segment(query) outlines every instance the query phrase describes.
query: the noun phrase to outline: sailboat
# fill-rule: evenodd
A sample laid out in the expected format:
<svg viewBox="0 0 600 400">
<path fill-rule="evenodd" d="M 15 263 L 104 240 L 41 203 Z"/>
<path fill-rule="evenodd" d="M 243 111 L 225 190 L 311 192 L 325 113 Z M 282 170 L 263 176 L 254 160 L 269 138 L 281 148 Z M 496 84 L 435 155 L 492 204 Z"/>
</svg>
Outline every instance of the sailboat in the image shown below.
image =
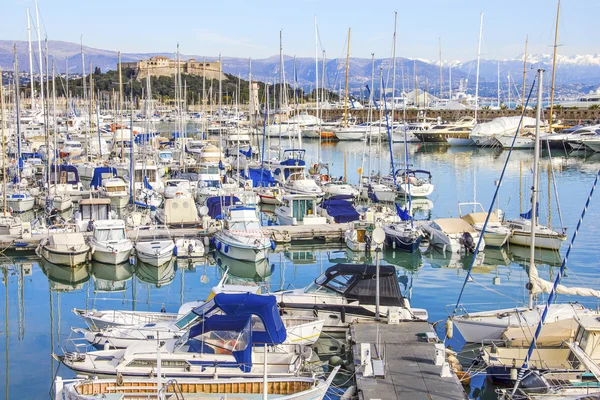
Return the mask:
<svg viewBox="0 0 600 400">
<path fill-rule="evenodd" d="M 529 236 L 528 243 L 530 248 L 529 285 L 532 289 L 528 306 L 470 313 L 454 317 L 452 322 L 467 342 L 479 343 L 485 340 L 494 340 L 501 339 L 503 333 L 510 327 L 533 327 L 539 322 L 545 305 L 533 305 L 533 297 L 535 285 L 539 288 L 540 282 L 535 265 L 535 256 L 536 240 L 539 230 L 529 228 Z M 578 304 L 551 304 L 547 312 L 550 316 L 547 318 L 555 323 L 593 312 Z M 532 204 L 537 204 L 538 186 L 539 145 L 542 89 L 542 70 L 538 70 L 538 95 L 536 133 L 536 147 L 534 155 L 534 181 L 532 189 Z M 537 207 L 532 207 L 530 214 L 532 222 L 529 226 L 537 226 Z"/>
</svg>

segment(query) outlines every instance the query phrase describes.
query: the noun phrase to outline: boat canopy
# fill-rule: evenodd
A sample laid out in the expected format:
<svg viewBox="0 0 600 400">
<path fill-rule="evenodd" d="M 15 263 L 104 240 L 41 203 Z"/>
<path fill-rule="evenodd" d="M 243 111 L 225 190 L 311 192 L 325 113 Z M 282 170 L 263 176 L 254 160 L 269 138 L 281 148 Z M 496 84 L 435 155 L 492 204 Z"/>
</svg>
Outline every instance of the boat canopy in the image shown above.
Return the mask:
<svg viewBox="0 0 600 400">
<path fill-rule="evenodd" d="M 50 236 L 49 241 L 49 246 L 58 249 L 66 249 L 75 248 L 79 246 L 83 246 L 86 244 L 83 235 L 80 233 L 58 233 Z"/>
<path fill-rule="evenodd" d="M 214 352 L 213 347 L 224 349 L 231 351 L 242 372 L 250 372 L 252 367 L 252 317 L 249 315 L 214 315 L 203 320 L 191 328 L 189 334 L 189 339 L 186 343 L 189 347 L 188 351 L 210 353 Z"/>
<path fill-rule="evenodd" d="M 461 218 L 471 225 L 476 224 L 483 224 L 485 221 L 487 217 L 487 212 L 476 212 L 472 213 L 469 213 Z M 490 215 L 489 222 L 491 222 L 498 223 L 499 221 L 496 213 L 492 212 Z"/>
<path fill-rule="evenodd" d="M 332 217 L 333 217 L 336 223 L 342 223 L 355 221 L 360 219 L 359 213 L 356 210 L 351 203 L 345 200 L 330 200 L 323 201 L 322 207 L 326 209 L 327 213 Z"/>
<path fill-rule="evenodd" d="M 462 219 L 458 218 L 441 218 L 439 219 L 435 219 L 432 223 L 436 224 L 444 233 L 449 234 L 458 234 L 466 232 L 473 233 L 478 233 L 469 223 Z"/>
<path fill-rule="evenodd" d="M 222 207 L 226 207 L 237 204 L 241 204 L 240 199 L 234 196 L 214 196 L 216 197 L 211 197 L 206 200 L 206 205 L 208 209 L 208 214 L 211 218 L 215 219 L 222 218 Z"/>
<path fill-rule="evenodd" d="M 78 171 L 76 167 L 72 165 L 60 165 L 56 166 L 52 165 L 50 172 L 50 184 L 78 184 L 80 180 Z M 55 167 L 58 172 L 58 177 L 55 173 Z"/>
<path fill-rule="evenodd" d="M 283 343 L 286 339 L 287 335 L 285 327 L 279 313 L 276 297 L 274 296 L 259 295 L 251 293 L 219 293 L 211 300 L 193 310 L 194 313 L 202 317 L 209 315 L 220 309 L 223 313 L 233 316 L 239 316 L 254 315 L 261 319 L 264 330 L 258 330 L 256 324 L 252 333 L 252 341 L 256 344 L 266 344 L 270 345 Z"/>
<path fill-rule="evenodd" d="M 248 175 L 246 175 L 245 171 L 242 171 L 242 176 L 243 178 L 252 180 L 253 187 L 271 187 L 275 186 L 278 182 L 274 179 L 270 170 L 266 169 L 258 169 L 248 168 Z"/>
<path fill-rule="evenodd" d="M 431 174 L 429 171 L 423 170 L 412 170 L 398 169 L 396 172 L 396 176 L 405 176 L 403 175 L 414 176 L 420 174 L 428 176 L 428 178 L 431 178 Z"/>
<path fill-rule="evenodd" d="M 105 179 L 115 177 L 117 176 L 117 170 L 113 167 L 95 167 L 92 179 L 90 183 L 90 188 L 99 188 L 102 184 L 102 180 Z"/>
<path fill-rule="evenodd" d="M 328 269 L 319 277 L 313 282 L 318 286 L 322 286 L 328 289 L 341 294 L 349 300 L 356 300 L 363 304 L 375 304 L 376 300 L 376 266 L 363 264 L 336 264 Z M 403 306 L 403 300 L 396 275 L 396 268 L 390 265 L 381 265 L 379 274 L 380 292 L 380 304 L 386 306 Z"/>
</svg>

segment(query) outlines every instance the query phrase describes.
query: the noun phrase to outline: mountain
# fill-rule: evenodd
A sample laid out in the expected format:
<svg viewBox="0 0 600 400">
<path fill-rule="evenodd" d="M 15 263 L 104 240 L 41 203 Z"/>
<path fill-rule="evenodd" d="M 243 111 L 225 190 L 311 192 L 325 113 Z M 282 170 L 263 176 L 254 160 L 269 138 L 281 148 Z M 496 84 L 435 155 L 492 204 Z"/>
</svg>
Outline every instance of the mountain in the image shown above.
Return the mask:
<svg viewBox="0 0 600 400">
<path fill-rule="evenodd" d="M 557 55 L 557 87 L 570 87 L 572 91 L 588 91 L 600 85 L 600 54 L 567 56 Z M 511 76 L 511 90 L 516 94 L 520 89 L 523 71 L 523 54 L 510 59 L 498 60 L 480 60 L 480 79 L 483 89 L 482 95 L 495 95 L 499 64 L 502 90 L 507 91 L 507 76 Z M 434 94 L 439 93 L 439 61 L 398 57 L 396 69 L 396 87 L 408 89 L 414 88 L 414 71 L 416 67 L 420 89 L 427 89 Z M 49 57 L 54 60 L 57 73 L 64 73 L 67 59 L 70 74 L 81 73 L 81 46 L 75 43 L 56 41 L 48 41 Z M 295 79 L 298 85 L 306 90 L 314 89 L 315 73 L 315 63 L 313 58 L 295 58 L 284 56 L 284 69 L 287 83 L 293 84 Z M 469 61 L 446 61 L 442 63 L 442 70 L 444 85 L 446 93 L 450 72 L 452 76 L 453 90 L 457 89 L 459 80 L 463 79 L 468 80 L 468 90 L 474 92 L 476 68 L 476 60 Z M 16 45 L 20 71 L 29 71 L 27 41 L 0 41 L 0 67 L 6 70 L 12 70 L 14 63 L 14 45 Z M 354 93 L 361 92 L 366 96 L 365 85 L 371 86 L 372 63 L 370 59 L 362 58 L 351 58 L 349 69 L 349 84 Z M 252 60 L 252 79 L 268 82 L 279 82 L 280 64 L 279 56 L 273 56 L 268 58 Z M 103 71 L 116 69 L 118 61 L 118 53 L 110 50 L 97 49 L 84 46 L 83 49 L 87 73 L 90 61 L 94 68 L 98 67 Z M 328 59 L 325 64 L 325 85 L 332 90 L 343 89 L 345 78 L 345 59 Z M 223 71 L 234 76 L 248 77 L 249 59 L 232 57 L 222 57 Z M 373 86 L 378 90 L 381 85 L 381 74 L 387 88 L 391 87 L 390 59 L 375 59 L 374 63 L 375 77 Z M 552 54 L 532 55 L 528 55 L 528 83 L 539 67 L 549 72 L 552 64 Z M 158 55 L 174 58 L 174 52 L 160 53 L 121 53 L 122 62 L 137 61 Z M 212 61 L 217 60 L 215 56 L 187 55 L 182 54 L 180 58 Z M 34 72 L 38 69 L 38 58 L 37 47 L 34 43 Z M 322 81 L 322 65 L 320 60 L 319 65 L 319 87 Z"/>
</svg>

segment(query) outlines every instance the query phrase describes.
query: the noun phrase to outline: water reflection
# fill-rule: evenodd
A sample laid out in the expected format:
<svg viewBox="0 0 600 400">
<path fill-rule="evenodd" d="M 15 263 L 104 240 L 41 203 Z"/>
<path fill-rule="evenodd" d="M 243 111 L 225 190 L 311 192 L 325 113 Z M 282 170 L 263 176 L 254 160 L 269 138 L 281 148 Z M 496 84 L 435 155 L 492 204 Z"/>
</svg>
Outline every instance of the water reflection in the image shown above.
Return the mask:
<svg viewBox="0 0 600 400">
<path fill-rule="evenodd" d="M 134 266 L 127 262 L 116 265 L 112 265 L 101 263 L 96 261 L 92 261 L 91 266 L 91 272 L 94 277 L 94 284 L 95 292 L 121 292 L 127 290 L 128 283 L 131 279 L 135 270 Z"/>
<path fill-rule="evenodd" d="M 135 274 L 138 280 L 143 283 L 153 285 L 157 288 L 170 284 L 174 280 L 176 271 L 175 264 L 175 260 L 174 256 L 171 260 L 157 267 L 142 262 L 138 260 L 136 265 Z"/>
<path fill-rule="evenodd" d="M 263 259 L 258 262 L 242 261 L 231 258 L 219 252 L 214 254 L 214 258 L 215 262 L 223 271 L 228 270 L 229 274 L 235 277 L 251 280 L 256 282 L 260 282 L 271 275 L 275 266 L 274 264 L 270 264 L 268 259 Z"/>
<path fill-rule="evenodd" d="M 546 249 L 540 249 L 536 248 L 534 254 L 535 254 L 534 258 L 536 263 L 543 264 L 553 267 L 557 267 L 561 265 L 562 261 L 560 254 L 558 251 Z M 509 251 L 512 257 L 511 258 L 514 262 L 528 264 L 530 260 L 530 248 L 525 246 L 511 245 Z"/>
<path fill-rule="evenodd" d="M 39 264 L 42 270 L 49 280 L 51 292 L 69 292 L 82 289 L 85 283 L 89 281 L 90 277 L 90 264 L 82 264 L 75 267 L 62 266 L 51 263 L 44 259 L 40 259 Z"/>
</svg>

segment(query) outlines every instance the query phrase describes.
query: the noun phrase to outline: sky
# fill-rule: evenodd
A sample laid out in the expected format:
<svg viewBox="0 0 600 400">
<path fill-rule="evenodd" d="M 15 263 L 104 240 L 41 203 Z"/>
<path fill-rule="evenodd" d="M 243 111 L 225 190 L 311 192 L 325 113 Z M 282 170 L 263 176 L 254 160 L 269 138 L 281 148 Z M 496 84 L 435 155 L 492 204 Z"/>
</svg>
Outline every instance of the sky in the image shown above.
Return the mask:
<svg viewBox="0 0 600 400">
<path fill-rule="evenodd" d="M 524 52 L 525 36 L 529 34 L 529 54 L 552 53 L 557 0 L 395 0 L 358 1 L 352 0 L 299 0 L 293 1 L 233 0 L 224 1 L 188 0 L 167 1 L 111 0 L 39 0 L 41 35 L 51 40 L 79 42 L 83 35 L 84 46 L 131 53 L 175 52 L 179 42 L 182 54 L 262 58 L 279 55 L 279 37 L 282 30 L 284 54 L 302 57 L 315 57 L 315 15 L 318 28 L 319 52 L 326 51 L 328 58 L 345 57 L 348 29 L 351 28 L 351 56 L 370 58 L 372 52 L 376 58 L 391 57 L 394 26 L 394 13 L 398 12 L 396 56 L 434 60 L 439 60 L 439 43 L 441 39 L 443 60 L 465 60 L 476 59 L 480 18 L 480 13 L 484 13 L 482 48 L 482 58 L 489 59 L 513 58 Z M 565 55 L 598 53 L 600 45 L 594 32 L 600 12 L 600 0 L 562 0 L 559 24 L 559 53 Z M 26 8 L 30 8 L 35 23 L 35 5 L 33 0 L 4 0 L 1 8 L 0 40 L 27 40 Z"/>
</svg>

